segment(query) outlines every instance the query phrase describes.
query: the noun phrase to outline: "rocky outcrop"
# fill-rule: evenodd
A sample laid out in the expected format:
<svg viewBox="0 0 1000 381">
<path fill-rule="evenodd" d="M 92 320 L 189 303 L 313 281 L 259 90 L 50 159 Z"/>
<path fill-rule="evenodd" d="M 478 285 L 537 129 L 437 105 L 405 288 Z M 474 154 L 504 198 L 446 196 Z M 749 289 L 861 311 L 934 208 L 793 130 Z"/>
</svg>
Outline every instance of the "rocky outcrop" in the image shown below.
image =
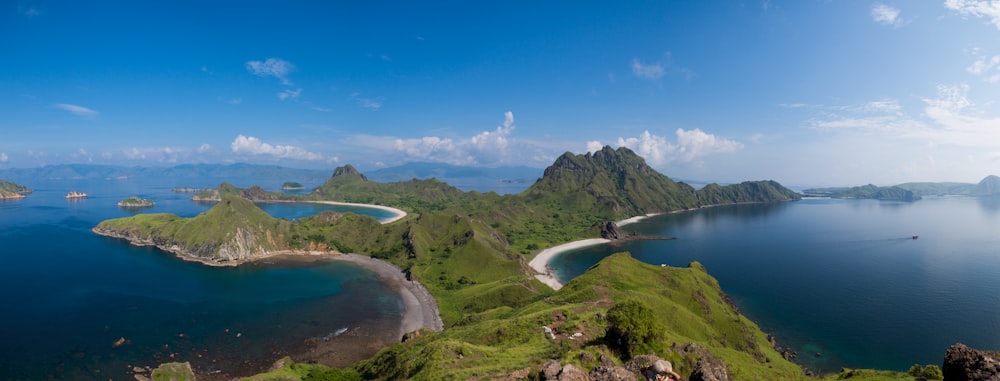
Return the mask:
<svg viewBox="0 0 1000 381">
<path fill-rule="evenodd" d="M 611 221 L 607 221 L 601 226 L 600 231 L 600 236 L 605 239 L 612 240 L 619 240 L 624 239 L 629 237 L 629 234 L 620 228 L 616 223 Z"/>
<path fill-rule="evenodd" d="M 1000 381 L 1000 354 L 971 348 L 961 343 L 956 343 L 949 348 L 946 352 L 942 367 L 942 372 L 945 380 L 992 381 Z"/>
<path fill-rule="evenodd" d="M 589 374 L 590 378 L 594 381 L 632 381 L 636 379 L 636 374 L 623 367 L 617 366 L 598 366 L 591 370 Z"/>
<path fill-rule="evenodd" d="M 367 177 L 359 172 L 352 166 L 348 164 L 344 166 L 338 167 L 336 168 L 332 177 L 334 178 L 339 177 L 359 177 L 363 181 L 368 181 Z"/>
<path fill-rule="evenodd" d="M 728 367 L 724 362 L 713 355 L 706 349 L 694 343 L 686 344 L 680 352 L 687 355 L 694 355 L 699 358 L 695 366 L 694 370 L 689 377 L 689 381 L 727 381 L 732 380 Z"/>
</svg>

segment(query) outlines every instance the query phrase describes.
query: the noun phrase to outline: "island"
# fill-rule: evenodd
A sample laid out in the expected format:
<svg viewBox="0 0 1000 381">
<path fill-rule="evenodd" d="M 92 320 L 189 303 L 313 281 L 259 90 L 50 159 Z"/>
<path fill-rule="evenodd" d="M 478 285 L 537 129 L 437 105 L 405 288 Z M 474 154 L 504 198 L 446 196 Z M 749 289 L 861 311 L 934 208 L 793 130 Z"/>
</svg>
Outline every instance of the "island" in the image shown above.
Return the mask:
<svg viewBox="0 0 1000 381">
<path fill-rule="evenodd" d="M 866 185 L 847 188 L 842 187 L 824 188 L 812 188 L 803 190 L 803 193 L 808 196 L 814 196 L 836 198 L 845 198 L 868 199 L 898 201 L 913 202 L 921 199 L 921 196 L 914 194 L 914 192 L 898 186 L 880 187 L 870 184 Z"/>
<path fill-rule="evenodd" d="M 297 182 L 284 182 L 282 186 L 282 190 L 304 190 L 305 188 L 303 185 Z"/>
<path fill-rule="evenodd" d="M 117 203 L 119 207 L 132 209 L 137 208 L 142 208 L 151 207 L 155 205 L 153 201 L 146 199 L 140 198 L 137 196 L 133 196 L 122 200 Z"/>
<path fill-rule="evenodd" d="M 435 312 L 442 324 L 429 317 L 419 325 L 401 325 L 401 343 L 385 347 L 369 358 L 344 368 L 331 368 L 325 359 L 277 359 L 273 370 L 254 379 L 554 379 L 636 379 L 641 371 L 662 359 L 670 360 L 686 380 L 801 380 L 812 375 L 791 361 L 796 354 L 784 348 L 741 313 L 698 261 L 683 267 L 645 265 L 624 252 L 607 257 L 567 284 L 543 284 L 548 259 L 567 246 L 546 250 L 569 242 L 605 242 L 631 238 L 617 226 L 664 213 L 675 213 L 721 205 L 796 201 L 802 196 L 773 181 L 754 181 L 697 189 L 659 173 L 628 148 L 606 148 L 583 155 L 567 153 L 559 157 L 534 184 L 518 195 L 466 192 L 434 179 L 382 183 L 370 181 L 350 165 L 335 168 L 334 175 L 308 195 L 292 196 L 224 185 L 217 189 L 219 200 L 209 211 L 188 219 L 169 214 L 145 214 L 103 221 L 92 230 L 98 234 L 123 239 L 135 245 L 153 245 L 185 259 L 212 265 L 233 265 L 283 255 L 352 258 L 386 264 L 429 296 L 416 304 Z M 327 201 L 394 206 L 414 216 L 383 225 L 368 216 L 327 212 L 294 221 L 276 219 L 259 209 L 248 196 L 291 201 Z M 914 379 L 903 372 L 843 369 L 835 378 L 882 379 Z M 920 376 L 941 374 L 935 364 L 915 369 Z M 205 366 L 189 358 L 196 373 Z"/>
<path fill-rule="evenodd" d="M 66 199 L 77 199 L 89 197 L 87 193 L 72 191 L 65 196 Z"/>
<path fill-rule="evenodd" d="M 33 190 L 25 186 L 9 181 L 4 180 L 0 180 L 0 200 L 11 199 L 18 199 L 23 198 L 27 195 L 33 192 Z"/>
</svg>

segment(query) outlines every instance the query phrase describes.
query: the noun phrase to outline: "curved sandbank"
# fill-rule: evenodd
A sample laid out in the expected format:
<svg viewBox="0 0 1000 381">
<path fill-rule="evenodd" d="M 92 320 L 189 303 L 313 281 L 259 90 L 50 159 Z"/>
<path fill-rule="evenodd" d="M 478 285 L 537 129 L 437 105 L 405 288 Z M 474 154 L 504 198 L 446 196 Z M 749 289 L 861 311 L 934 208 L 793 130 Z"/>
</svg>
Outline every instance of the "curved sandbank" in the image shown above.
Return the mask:
<svg viewBox="0 0 1000 381">
<path fill-rule="evenodd" d="M 549 286 L 554 290 L 562 289 L 563 285 L 555 276 L 553 269 L 549 266 L 549 262 L 555 257 L 564 252 L 595 245 L 611 242 L 611 240 L 602 238 L 591 238 L 582 240 L 574 241 L 549 248 L 544 250 L 537 255 L 529 262 L 529 266 L 537 272 L 535 278 Z M 617 226 L 622 226 L 637 222 L 647 218 L 659 215 L 661 213 L 652 213 L 638 216 L 616 222 Z"/>
<path fill-rule="evenodd" d="M 386 206 L 371 204 L 350 203 L 330 201 L 303 201 L 301 202 L 324 204 L 331 205 L 364 207 L 378 209 L 389 212 L 394 214 L 394 216 L 390 218 L 379 222 L 385 224 L 391 223 L 401 219 L 407 215 L 405 211 L 395 208 Z"/>
<path fill-rule="evenodd" d="M 401 269 L 390 263 L 379 259 L 357 254 L 338 254 L 324 257 L 356 264 L 376 273 L 384 283 L 398 292 L 403 306 L 403 314 L 398 337 L 402 338 L 404 334 L 423 328 L 428 328 L 438 332 L 443 330 L 443 322 L 440 316 L 438 306 L 435 299 L 422 284 L 414 280 L 407 280 L 405 274 Z"/>
</svg>

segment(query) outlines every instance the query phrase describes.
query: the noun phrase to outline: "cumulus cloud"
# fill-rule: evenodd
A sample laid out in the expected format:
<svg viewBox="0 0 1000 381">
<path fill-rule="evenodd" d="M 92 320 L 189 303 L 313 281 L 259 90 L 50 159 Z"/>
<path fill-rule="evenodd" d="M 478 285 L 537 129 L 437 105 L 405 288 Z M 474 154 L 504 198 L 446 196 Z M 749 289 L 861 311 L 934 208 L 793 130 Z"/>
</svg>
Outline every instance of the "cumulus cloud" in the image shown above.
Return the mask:
<svg viewBox="0 0 1000 381">
<path fill-rule="evenodd" d="M 664 74 L 664 69 L 663 65 L 658 63 L 654 64 L 643 64 L 638 58 L 634 58 L 632 62 L 631 68 L 634 75 L 640 78 L 647 79 L 656 79 L 661 78 Z"/>
<path fill-rule="evenodd" d="M 599 141 L 593 140 L 595 141 L 588 141 L 586 144 L 586 152 L 591 153 L 593 153 L 599 151 L 603 148 L 603 144 Z"/>
<path fill-rule="evenodd" d="M 213 147 L 210 145 L 206 143 L 207 144 L 202 144 L 196 151 L 200 154 L 208 153 L 213 151 Z"/>
<path fill-rule="evenodd" d="M 282 101 L 290 99 L 293 100 L 297 100 L 302 90 L 300 87 L 299 89 L 293 90 L 288 89 L 281 92 L 276 95 Z"/>
<path fill-rule="evenodd" d="M 993 25 L 1000 29 L 1000 1 L 996 0 L 945 0 L 944 5 L 945 7 L 962 15 L 984 18 L 988 18 Z"/>
<path fill-rule="evenodd" d="M 426 136 L 418 138 L 391 138 L 372 136 L 353 136 L 355 143 L 377 149 L 386 149 L 400 156 L 405 160 L 413 160 L 448 163 L 455 165 L 502 165 L 509 164 L 513 161 L 526 161 L 539 155 L 538 146 L 532 142 L 514 139 L 512 135 L 516 128 L 513 112 L 504 113 L 504 121 L 493 130 L 486 130 L 466 138 L 457 138 L 433 136 Z M 390 138 L 390 146 L 382 143 Z"/>
<path fill-rule="evenodd" d="M 651 165 L 660 166 L 675 162 L 692 162 L 711 155 L 733 152 L 744 148 L 743 144 L 737 141 L 718 137 L 698 129 L 686 130 L 679 128 L 675 130 L 676 142 L 669 141 L 667 137 L 655 135 L 646 130 L 637 137 L 618 137 L 617 146 L 629 148 L 647 160 Z M 598 141 L 589 141 L 587 145 L 588 152 L 594 152 L 602 148 L 602 144 Z"/>
<path fill-rule="evenodd" d="M 233 153 L 238 154 L 260 156 L 268 156 L 280 159 L 313 160 L 323 160 L 323 155 L 311 152 L 299 147 L 288 145 L 272 145 L 252 136 L 245 136 L 241 134 L 231 143 L 231 149 Z"/>
<path fill-rule="evenodd" d="M 900 14 L 900 9 L 879 3 L 873 5 L 871 11 L 871 15 L 874 21 L 880 24 L 897 27 L 902 25 L 903 21 L 899 16 Z"/>
<path fill-rule="evenodd" d="M 62 103 L 57 103 L 53 105 L 56 108 L 64 110 L 81 117 L 89 118 L 93 118 L 99 115 L 99 112 L 96 111 L 89 108 L 77 105 Z"/>
<path fill-rule="evenodd" d="M 269 58 L 264 61 L 255 61 L 253 60 L 246 62 L 245 66 L 248 71 L 253 74 L 262 77 L 266 77 L 271 76 L 281 80 L 282 84 L 288 85 L 292 84 L 288 77 L 291 72 L 295 70 L 295 66 L 291 62 L 278 58 Z"/>
</svg>

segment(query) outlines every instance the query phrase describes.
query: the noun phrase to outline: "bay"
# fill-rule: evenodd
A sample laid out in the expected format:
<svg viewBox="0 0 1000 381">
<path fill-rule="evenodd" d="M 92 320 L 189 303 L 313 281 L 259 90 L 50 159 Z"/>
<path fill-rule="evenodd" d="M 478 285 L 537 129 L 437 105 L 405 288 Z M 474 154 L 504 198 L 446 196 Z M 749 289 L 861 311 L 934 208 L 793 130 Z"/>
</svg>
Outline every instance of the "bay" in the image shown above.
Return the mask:
<svg viewBox="0 0 1000 381">
<path fill-rule="evenodd" d="M 222 371 L 235 376 L 267 368 L 274 360 L 300 350 L 311 340 L 398 341 L 396 335 L 402 311 L 398 295 L 381 283 L 373 272 L 351 264 L 331 261 L 312 263 L 256 263 L 230 268 L 216 268 L 183 261 L 156 249 L 133 247 L 126 242 L 95 235 L 89 230 L 102 220 L 136 214 L 168 212 L 191 218 L 213 206 L 190 201 L 191 193 L 174 193 L 174 187 L 215 187 L 218 182 L 167 179 L 157 180 L 14 180 L 36 190 L 25 199 L 0 201 L 0 303 L 5 306 L 0 320 L 0 373 L 9 379 L 127 379 L 132 366 L 156 365 L 168 361 L 189 361 L 202 372 Z M 261 207 L 278 218 L 302 218 L 325 210 L 360 213 L 383 219 L 388 215 L 379 209 L 308 204 L 265 204 Z M 156 201 L 155 206 L 137 211 L 118 208 L 117 201 L 135 195 Z M 234 178 L 236 186 L 262 185 L 266 189 L 280 189 L 280 185 Z M 88 192 L 89 198 L 69 201 L 63 197 L 70 191 Z M 116 347 L 114 343 L 124 337 L 126 344 Z M 351 354 L 343 354 L 343 362 L 352 361 Z M 331 335 L 346 327 L 342 336 Z"/>
<path fill-rule="evenodd" d="M 799 352 L 798 362 L 817 372 L 835 372 L 842 367 L 905 370 L 914 363 L 940 365 L 947 347 L 957 342 L 983 349 L 1000 351 L 1000 200 L 940 196 L 909 203 L 863 200 L 808 199 L 795 202 L 714 207 L 691 212 L 658 216 L 624 227 L 631 232 L 678 237 L 670 241 L 634 241 L 589 247 L 561 254 L 550 263 L 564 283 L 608 255 L 627 250 L 638 260 L 655 265 L 686 266 L 692 261 L 701 262 L 748 317 L 775 336 L 780 344 Z"/>
</svg>

